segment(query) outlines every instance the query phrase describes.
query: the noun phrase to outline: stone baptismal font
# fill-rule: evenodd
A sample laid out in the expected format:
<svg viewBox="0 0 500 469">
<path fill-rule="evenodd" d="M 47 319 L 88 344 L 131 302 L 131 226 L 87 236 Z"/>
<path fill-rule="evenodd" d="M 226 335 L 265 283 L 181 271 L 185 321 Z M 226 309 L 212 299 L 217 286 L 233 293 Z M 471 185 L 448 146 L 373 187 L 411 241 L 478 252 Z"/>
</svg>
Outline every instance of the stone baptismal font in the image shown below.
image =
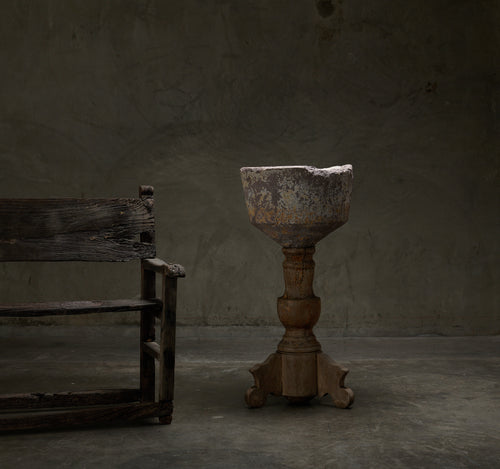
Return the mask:
<svg viewBox="0 0 500 469">
<path fill-rule="evenodd" d="M 285 287 L 285 292 L 278 300 L 278 316 L 286 330 L 277 348 L 263 363 L 255 365 L 251 370 L 256 384 L 246 391 L 245 399 L 248 407 L 260 407 L 264 405 L 269 394 L 283 396 L 295 403 L 305 402 L 316 396 L 321 397 L 329 393 L 337 407 L 345 408 L 351 405 L 354 399 L 353 391 L 343 385 L 348 370 L 338 364 L 321 351 L 321 346 L 312 331 L 320 316 L 320 299 L 314 295 L 313 286 L 315 244 L 331 232 L 348 221 L 353 176 L 351 164 L 321 169 L 309 166 L 247 167 L 240 169 L 245 199 L 251 223 L 280 244 L 285 257 L 283 264 Z"/>
</svg>

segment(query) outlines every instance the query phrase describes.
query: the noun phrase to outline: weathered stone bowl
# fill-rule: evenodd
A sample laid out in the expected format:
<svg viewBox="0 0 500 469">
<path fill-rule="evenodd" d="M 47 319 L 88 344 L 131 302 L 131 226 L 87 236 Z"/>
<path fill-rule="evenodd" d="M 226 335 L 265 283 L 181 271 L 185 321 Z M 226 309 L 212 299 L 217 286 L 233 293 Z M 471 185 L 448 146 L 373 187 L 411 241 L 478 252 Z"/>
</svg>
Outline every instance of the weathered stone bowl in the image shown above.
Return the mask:
<svg viewBox="0 0 500 469">
<path fill-rule="evenodd" d="M 240 169 L 245 199 L 251 223 L 284 247 L 311 247 L 328 234 L 348 221 L 353 176 L 351 164 L 320 169 L 310 166 L 289 166 L 245 167 Z"/>
</svg>

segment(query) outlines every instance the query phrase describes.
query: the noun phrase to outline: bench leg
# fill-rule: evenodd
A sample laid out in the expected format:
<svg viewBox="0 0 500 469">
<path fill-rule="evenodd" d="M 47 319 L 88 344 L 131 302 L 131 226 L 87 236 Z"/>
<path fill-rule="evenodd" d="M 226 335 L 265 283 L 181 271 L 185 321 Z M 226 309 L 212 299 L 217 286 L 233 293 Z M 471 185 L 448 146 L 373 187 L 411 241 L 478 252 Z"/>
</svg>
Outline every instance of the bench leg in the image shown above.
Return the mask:
<svg viewBox="0 0 500 469">
<path fill-rule="evenodd" d="M 176 308 L 177 286 L 177 278 L 171 278 L 164 276 L 162 286 L 162 293 L 163 307 L 161 319 L 160 362 L 159 372 L 160 372 L 159 394 L 160 414 L 159 419 L 160 423 L 165 424 L 171 423 L 172 418 L 174 391 L 175 346 L 176 332 Z"/>
<path fill-rule="evenodd" d="M 153 342 L 155 339 L 155 315 L 149 312 L 141 311 L 140 339 L 140 378 L 141 402 L 155 402 L 155 358 L 147 353 L 141 345 L 145 342 Z M 155 273 L 142 269 L 142 283 L 141 288 L 142 298 L 155 298 Z"/>
</svg>

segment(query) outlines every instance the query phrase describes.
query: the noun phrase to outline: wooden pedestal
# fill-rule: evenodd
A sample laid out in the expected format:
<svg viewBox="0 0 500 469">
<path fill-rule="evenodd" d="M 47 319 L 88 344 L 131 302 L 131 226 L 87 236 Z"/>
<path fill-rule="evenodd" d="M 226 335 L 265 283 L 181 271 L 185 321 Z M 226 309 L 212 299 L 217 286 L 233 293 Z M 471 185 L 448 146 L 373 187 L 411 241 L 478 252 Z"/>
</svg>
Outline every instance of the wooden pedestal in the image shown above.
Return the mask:
<svg viewBox="0 0 500 469">
<path fill-rule="evenodd" d="M 321 346 L 312 331 L 319 318 L 321 306 L 319 298 L 314 295 L 312 286 L 314 273 L 314 262 L 312 258 L 315 251 L 314 247 L 307 248 L 282 248 L 286 259 L 283 263 L 285 286 L 284 295 L 278 299 L 278 315 L 286 330 L 276 352 L 270 355 L 265 362 L 255 365 L 250 371 L 254 377 L 255 385 L 248 389 L 245 396 L 248 407 L 260 407 L 264 405 L 269 394 L 284 396 L 293 403 L 305 402 L 316 396 L 321 397 L 329 393 L 337 407 L 345 408 L 351 405 L 354 399 L 352 390 L 344 386 L 344 380 L 348 370 L 335 362 L 321 351 Z"/>
</svg>

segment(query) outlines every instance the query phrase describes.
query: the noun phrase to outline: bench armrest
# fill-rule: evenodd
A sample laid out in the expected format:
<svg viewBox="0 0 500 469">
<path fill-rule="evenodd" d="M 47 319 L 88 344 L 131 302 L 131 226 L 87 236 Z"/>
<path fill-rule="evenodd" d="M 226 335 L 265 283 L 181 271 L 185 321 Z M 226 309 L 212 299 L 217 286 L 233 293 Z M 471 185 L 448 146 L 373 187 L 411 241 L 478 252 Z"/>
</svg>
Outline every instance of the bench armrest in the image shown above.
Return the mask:
<svg viewBox="0 0 500 469">
<path fill-rule="evenodd" d="M 185 277 L 185 270 L 183 266 L 179 264 L 171 264 L 164 261 L 158 258 L 153 258 L 149 259 L 142 259 L 142 265 L 144 269 L 156 272 L 164 275 L 171 278 Z"/>
</svg>

